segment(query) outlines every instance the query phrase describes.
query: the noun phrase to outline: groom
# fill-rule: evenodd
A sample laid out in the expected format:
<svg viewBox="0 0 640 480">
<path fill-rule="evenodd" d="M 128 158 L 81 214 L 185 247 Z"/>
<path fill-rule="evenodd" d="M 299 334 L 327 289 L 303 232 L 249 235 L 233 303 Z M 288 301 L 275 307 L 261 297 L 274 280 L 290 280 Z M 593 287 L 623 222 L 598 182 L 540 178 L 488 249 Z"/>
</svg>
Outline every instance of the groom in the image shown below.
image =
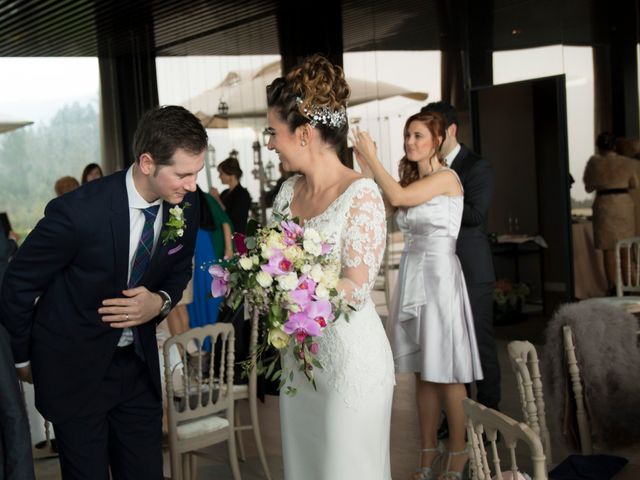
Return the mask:
<svg viewBox="0 0 640 480">
<path fill-rule="evenodd" d="M 0 295 L 0 320 L 11 334 L 11 346 L 20 378 L 28 382 L 33 378 L 37 409 L 54 425 L 63 478 L 92 480 L 113 479 L 162 480 L 162 401 L 155 327 L 180 298 L 189 278 L 199 215 L 196 190 L 196 176 L 203 166 L 208 136 L 197 118 L 181 106 L 158 107 L 143 115 L 133 139 L 134 163 L 129 169 L 89 183 L 48 203 L 44 216 L 23 243 L 6 272 Z M 185 225 L 182 232 L 166 223 L 181 215 L 170 207 L 179 204 L 183 207 Z"/>
<path fill-rule="evenodd" d="M 433 102 L 422 108 L 421 112 L 437 112 L 443 115 L 447 125 L 446 138 L 442 146 L 442 153 L 446 156 L 447 164 L 459 175 L 464 191 L 464 206 L 461 227 L 457 243 L 456 253 L 460 260 L 464 274 L 471 305 L 484 380 L 476 382 L 478 402 L 497 410 L 501 396 L 500 372 L 493 330 L 493 293 L 495 278 L 492 255 L 485 226 L 494 186 L 494 176 L 492 168 L 488 161 L 475 154 L 464 145 L 458 143 L 457 136 L 458 123 L 456 110 L 446 102 Z M 439 437 L 444 437 L 449 431 L 443 432 L 441 427 Z"/>
</svg>

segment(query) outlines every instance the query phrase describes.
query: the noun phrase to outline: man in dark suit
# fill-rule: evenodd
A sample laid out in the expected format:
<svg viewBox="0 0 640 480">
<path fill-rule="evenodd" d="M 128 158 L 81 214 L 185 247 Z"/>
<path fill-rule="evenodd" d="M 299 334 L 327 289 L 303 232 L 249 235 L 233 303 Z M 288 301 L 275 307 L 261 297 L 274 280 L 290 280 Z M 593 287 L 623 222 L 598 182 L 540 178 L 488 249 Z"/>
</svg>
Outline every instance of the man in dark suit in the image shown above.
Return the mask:
<svg viewBox="0 0 640 480">
<path fill-rule="evenodd" d="M 477 155 L 457 141 L 458 120 L 455 109 L 445 102 L 433 102 L 423 107 L 422 112 L 438 112 L 445 117 L 447 124 L 447 137 L 443 143 L 442 153 L 446 158 L 448 165 L 459 175 L 464 191 L 464 206 L 461 229 L 458 237 L 456 253 L 460 260 L 463 270 L 470 299 L 484 379 L 477 383 L 477 398 L 479 402 L 491 408 L 497 409 L 501 398 L 500 387 L 500 372 L 493 329 L 493 292 L 495 281 L 492 255 L 485 226 L 494 186 L 494 176 L 492 168 L 488 161 Z M 444 436 L 444 432 L 440 431 L 440 437 Z"/>
<path fill-rule="evenodd" d="M 197 174 L 203 167 L 208 135 L 196 117 L 182 107 L 169 106 L 152 109 L 140 121 L 133 140 L 134 164 L 127 170 L 99 179 L 49 202 L 43 218 L 26 239 L 6 271 L 0 297 L 0 319 L 10 333 L 12 352 L 20 378 L 29 381 L 33 375 L 37 409 L 54 425 L 63 479 L 107 480 L 110 471 L 113 479 L 162 480 L 162 403 L 158 352 L 155 334 L 156 325 L 180 299 L 190 275 L 200 207 L 195 192 Z"/>
</svg>

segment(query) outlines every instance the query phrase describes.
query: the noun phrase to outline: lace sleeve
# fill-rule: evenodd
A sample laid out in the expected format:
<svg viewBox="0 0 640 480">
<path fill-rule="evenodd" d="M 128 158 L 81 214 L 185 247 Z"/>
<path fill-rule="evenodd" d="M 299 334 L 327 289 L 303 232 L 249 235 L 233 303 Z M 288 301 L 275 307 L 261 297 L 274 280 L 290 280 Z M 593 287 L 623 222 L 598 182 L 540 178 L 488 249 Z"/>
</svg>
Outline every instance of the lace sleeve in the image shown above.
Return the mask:
<svg viewBox="0 0 640 480">
<path fill-rule="evenodd" d="M 386 236 L 386 226 L 384 205 L 378 189 L 372 181 L 366 181 L 354 194 L 348 214 L 345 229 L 341 238 L 342 246 L 341 250 L 342 272 L 339 288 L 344 292 L 347 302 L 356 309 L 362 308 L 366 302 L 377 275 L 384 252 Z"/>
<path fill-rule="evenodd" d="M 298 175 L 294 175 L 285 181 L 281 186 L 275 198 L 273 205 L 273 213 L 276 214 L 282 215 L 290 213 L 289 209 L 292 197 L 293 189 L 296 182 L 300 176 Z"/>
</svg>

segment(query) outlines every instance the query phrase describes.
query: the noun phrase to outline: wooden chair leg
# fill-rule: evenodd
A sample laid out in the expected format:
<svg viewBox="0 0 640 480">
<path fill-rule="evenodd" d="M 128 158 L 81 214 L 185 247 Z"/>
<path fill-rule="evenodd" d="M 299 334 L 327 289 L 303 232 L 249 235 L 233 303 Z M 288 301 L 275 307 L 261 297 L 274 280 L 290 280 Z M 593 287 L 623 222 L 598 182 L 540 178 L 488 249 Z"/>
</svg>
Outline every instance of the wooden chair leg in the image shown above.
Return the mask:
<svg viewBox="0 0 640 480">
<path fill-rule="evenodd" d="M 240 460 L 244 462 L 246 461 L 246 457 L 244 445 L 242 437 L 242 430 L 236 429 L 235 432 L 237 443 L 238 448 L 238 452 Z M 235 426 L 237 427 L 242 426 L 239 412 L 239 408 L 237 408 L 237 402 L 236 407 L 234 412 L 235 422 Z"/>
<path fill-rule="evenodd" d="M 197 455 L 193 453 L 190 453 L 189 456 L 190 479 L 188 480 L 196 480 L 197 476 Z"/>
<path fill-rule="evenodd" d="M 271 480 L 271 477 L 267 462 L 262 441 L 258 413 L 257 398 L 251 395 L 248 399 L 252 426 L 258 455 L 267 479 Z"/>
<path fill-rule="evenodd" d="M 182 475 L 182 479 L 185 480 L 191 480 L 190 469 L 190 465 L 189 454 L 184 452 L 181 456 Z"/>
<path fill-rule="evenodd" d="M 238 455 L 236 451 L 235 437 L 232 431 L 228 438 L 228 443 L 229 455 L 230 463 L 234 480 L 241 480 L 240 471 L 238 461 Z"/>
</svg>

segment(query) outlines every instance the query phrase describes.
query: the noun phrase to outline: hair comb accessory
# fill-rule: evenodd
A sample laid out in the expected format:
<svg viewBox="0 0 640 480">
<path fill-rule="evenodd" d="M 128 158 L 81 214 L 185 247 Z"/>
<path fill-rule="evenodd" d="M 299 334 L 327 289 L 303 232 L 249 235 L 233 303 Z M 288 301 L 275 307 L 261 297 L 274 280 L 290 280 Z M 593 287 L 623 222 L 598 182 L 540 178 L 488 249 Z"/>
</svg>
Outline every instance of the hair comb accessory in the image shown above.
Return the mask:
<svg viewBox="0 0 640 480">
<path fill-rule="evenodd" d="M 345 125 L 347 121 L 346 108 L 342 107 L 336 110 L 332 110 L 325 106 L 321 107 L 315 105 L 311 105 L 302 109 L 304 116 L 308 118 L 312 127 L 315 127 L 318 123 L 334 128 L 340 128 Z M 296 97 L 296 102 L 298 106 L 302 105 L 303 101 L 300 97 Z"/>
</svg>

